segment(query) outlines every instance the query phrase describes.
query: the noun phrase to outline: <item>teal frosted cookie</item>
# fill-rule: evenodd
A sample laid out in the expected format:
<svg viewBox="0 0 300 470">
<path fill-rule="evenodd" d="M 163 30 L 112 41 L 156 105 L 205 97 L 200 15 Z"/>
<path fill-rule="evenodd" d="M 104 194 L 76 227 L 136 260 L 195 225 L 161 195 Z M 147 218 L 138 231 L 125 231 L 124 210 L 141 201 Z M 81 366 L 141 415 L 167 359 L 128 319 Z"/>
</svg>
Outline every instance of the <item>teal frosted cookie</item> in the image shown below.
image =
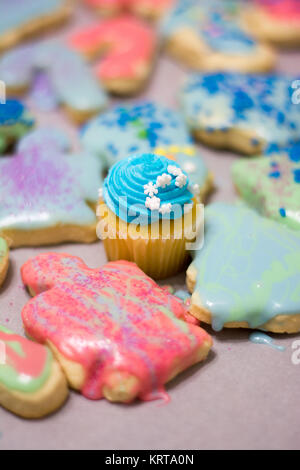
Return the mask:
<svg viewBox="0 0 300 470">
<path fill-rule="evenodd" d="M 181 107 L 187 123 L 194 136 L 208 145 L 216 147 L 229 149 L 251 155 L 260 153 L 271 143 L 283 146 L 298 140 L 300 131 L 300 107 L 292 103 L 292 95 L 294 91 L 292 87 L 293 78 L 278 76 L 245 75 L 234 73 L 211 73 L 209 74 L 193 74 L 189 76 L 181 91 L 180 97 Z"/>
<path fill-rule="evenodd" d="M 181 62 L 196 70 L 230 70 L 244 72 L 265 72 L 271 69 L 275 63 L 275 55 L 272 49 L 267 45 L 254 39 L 253 35 L 246 31 L 240 20 L 240 2 L 233 0 L 212 0 L 208 2 L 196 0 L 180 0 L 162 22 L 160 30 L 168 53 Z"/>
<path fill-rule="evenodd" d="M 212 178 L 191 139 L 186 126 L 180 114 L 175 111 L 151 102 L 145 102 L 138 104 L 117 107 L 91 120 L 82 130 L 81 139 L 83 146 L 88 152 L 96 155 L 101 159 L 104 169 L 108 170 L 114 163 L 128 156 L 143 153 L 155 153 L 176 160 L 184 169 L 188 175 L 195 193 L 203 197 L 212 188 Z"/>
<path fill-rule="evenodd" d="M 6 100 L 6 103 L 0 103 L 0 155 L 12 144 L 19 140 L 22 137 L 32 128 L 34 124 L 34 120 L 23 104 L 19 100 Z"/>
<path fill-rule="evenodd" d="M 234 163 L 232 170 L 233 178 L 235 186 L 239 194 L 248 204 L 256 209 L 263 215 L 282 223 L 295 230 L 300 230 L 300 143 L 283 149 L 279 149 L 273 146 L 267 151 L 263 157 L 251 159 L 251 161 L 239 160 Z"/>
<path fill-rule="evenodd" d="M 7 242 L 2 238 L 0 236 L 0 287 L 1 285 L 5 279 L 9 263 L 9 250 Z"/>
<path fill-rule="evenodd" d="M 40 129 L 24 137 L 20 142 L 15 156 L 4 157 L 0 158 L 0 235 L 4 235 L 10 242 L 12 247 L 23 246 L 36 246 L 66 242 L 64 241 L 91 242 L 97 240 L 95 207 L 98 199 L 98 190 L 102 183 L 101 174 L 101 161 L 92 155 L 84 154 L 70 154 L 69 145 L 64 135 L 57 130 L 51 129 Z"/>
<path fill-rule="evenodd" d="M 255 212 L 242 205 L 233 205 L 222 203 L 216 203 L 207 207 L 205 214 L 205 240 L 204 247 L 195 253 L 194 259 L 187 271 L 187 283 L 190 291 L 193 292 L 190 311 L 198 319 L 210 324 L 217 332 L 224 327 L 239 328 L 256 328 L 279 333 L 294 333 L 300 331 L 300 238 L 299 234 L 271 220 L 262 217 Z"/>
<path fill-rule="evenodd" d="M 5 82 L 8 94 L 18 93 L 27 91 L 34 82 L 34 78 L 42 71 L 47 78 L 49 83 L 48 88 L 44 87 L 44 94 L 50 94 L 49 88 L 53 96 L 52 101 L 58 105 L 62 105 L 71 116 L 75 122 L 82 122 L 88 119 L 105 108 L 108 100 L 106 94 L 88 66 L 78 53 L 60 42 L 51 40 L 46 42 L 30 44 L 31 45 L 21 46 L 6 53 L 0 60 L 0 77 Z"/>
</svg>

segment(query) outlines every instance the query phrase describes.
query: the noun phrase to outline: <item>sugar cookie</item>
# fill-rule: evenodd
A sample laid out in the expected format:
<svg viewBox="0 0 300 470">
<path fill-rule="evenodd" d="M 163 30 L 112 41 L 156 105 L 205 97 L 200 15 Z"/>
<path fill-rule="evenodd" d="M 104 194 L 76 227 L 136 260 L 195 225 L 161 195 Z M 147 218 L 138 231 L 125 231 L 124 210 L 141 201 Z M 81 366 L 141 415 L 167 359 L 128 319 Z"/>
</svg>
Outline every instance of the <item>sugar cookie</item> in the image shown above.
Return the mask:
<svg viewBox="0 0 300 470">
<path fill-rule="evenodd" d="M 98 269 L 88 268 L 80 258 L 66 254 L 49 253 L 38 256 L 24 264 L 21 271 L 23 281 L 34 297 L 23 309 L 22 316 L 26 332 L 40 342 L 49 344 L 60 363 L 71 387 L 80 390 L 83 395 L 91 399 L 99 399 L 104 397 L 111 401 L 129 402 L 138 397 L 143 400 L 152 400 L 165 394 L 164 384 L 188 367 L 206 358 L 212 344 L 211 338 L 202 328 L 183 322 L 186 310 L 181 301 L 159 286 L 133 263 L 122 261 L 109 263 Z"/>
<path fill-rule="evenodd" d="M 34 119 L 25 107 L 20 101 L 16 100 L 9 99 L 4 103 L 0 103 L 0 155 L 12 144 L 13 144 L 26 134 L 33 127 L 34 123 Z"/>
<path fill-rule="evenodd" d="M 255 208 L 263 215 L 273 219 L 286 225 L 292 229 L 300 230 L 300 144 L 298 143 L 290 147 L 282 149 L 271 147 L 265 155 L 265 156 L 247 161 L 245 159 L 236 161 L 233 166 L 233 180 L 239 194 L 248 204 Z"/>
<path fill-rule="evenodd" d="M 91 207 L 95 207 L 98 195 L 98 189 L 101 184 L 101 163 L 95 156 L 84 154 L 74 155 L 67 153 L 68 143 L 60 132 L 47 129 L 40 129 L 21 139 L 16 156 L 0 158 L 0 235 L 4 235 L 13 247 L 43 245 L 68 241 L 91 242 L 96 240 L 96 219 L 95 214 Z"/>
<path fill-rule="evenodd" d="M 63 405 L 66 399 L 68 394 L 67 382 L 58 363 L 53 357 L 52 353 L 48 347 L 41 345 L 17 335 L 0 325 L 0 405 L 12 412 L 24 418 L 40 418 L 53 412 Z"/>
<path fill-rule="evenodd" d="M 218 331 L 224 327 L 233 328 L 256 328 L 277 333 L 295 333 L 300 331 L 300 238 L 299 234 L 271 220 L 262 217 L 255 212 L 241 205 L 231 205 L 223 203 L 215 203 L 207 208 L 205 214 L 205 240 L 204 247 L 195 253 L 195 257 L 187 272 L 187 282 L 189 289 L 193 293 L 191 302 L 190 313 L 200 320 L 210 324 Z"/>
<path fill-rule="evenodd" d="M 103 59 L 96 65 L 95 70 L 96 75 L 102 84 L 109 92 L 121 95 L 126 95 L 135 93 L 143 87 L 148 79 L 153 67 L 155 59 L 157 44 L 156 35 L 153 29 L 141 20 L 133 17 L 124 15 L 120 17 L 109 19 L 81 29 L 70 38 L 70 45 L 85 56 L 91 59 L 98 57 L 101 53 L 105 53 Z"/>
<path fill-rule="evenodd" d="M 0 59 L 0 77 L 5 82 L 8 94 L 19 94 L 29 89 L 33 81 L 36 72 L 42 70 L 47 73 L 58 102 L 63 105 L 66 110 L 75 122 L 81 122 L 89 118 L 104 108 L 107 103 L 107 98 L 99 83 L 81 57 L 73 50 L 56 41 L 46 41 L 48 42 L 23 46 L 8 52 Z"/>
<path fill-rule="evenodd" d="M 65 21 L 70 16 L 71 8 L 69 0 L 44 0 L 40 1 L 34 0 L 0 0 L 0 9 L 1 13 L 0 22 L 0 51 L 13 47 L 24 39 L 43 32 L 49 28 L 53 27 Z"/>
<path fill-rule="evenodd" d="M 250 155 L 261 153 L 265 148 L 267 144 L 273 143 L 283 146 L 290 142 L 299 139 L 300 125 L 300 106 L 295 106 L 292 101 L 293 88 L 292 88 L 293 78 L 278 76 L 245 75 L 232 73 L 211 73 L 209 74 L 193 74 L 189 76 L 181 92 L 180 98 L 183 113 L 187 123 L 195 137 L 206 144 L 218 148 L 225 148 Z"/>
<path fill-rule="evenodd" d="M 153 19 L 157 19 L 171 7 L 175 0 L 85 0 L 85 3 L 95 9 L 101 14 L 108 15 L 112 15 L 117 14 L 124 11 L 128 11 L 147 18 Z"/>
<path fill-rule="evenodd" d="M 117 107 L 91 120 L 82 131 L 81 138 L 82 144 L 87 152 L 95 154 L 102 160 L 104 169 L 107 170 L 117 161 L 132 154 L 149 153 L 155 153 L 176 160 L 188 175 L 192 184 L 198 186 L 198 191 L 194 190 L 203 201 L 214 185 L 212 176 L 208 171 L 198 151 L 192 142 L 185 124 L 179 113 L 170 109 L 152 102 L 145 102 L 137 104 Z"/>
<path fill-rule="evenodd" d="M 299 0 L 253 0 L 243 14 L 243 19 L 246 25 L 254 36 L 262 40 L 273 42 L 276 46 L 294 46 L 300 44 L 300 5 Z"/>
<path fill-rule="evenodd" d="M 9 250 L 7 242 L 2 238 L 0 236 L 0 286 L 1 286 L 5 279 L 7 272 L 9 264 Z"/>
<path fill-rule="evenodd" d="M 244 72 L 266 72 L 274 67 L 276 57 L 274 52 L 270 46 L 256 41 L 253 36 L 243 29 L 238 14 L 239 8 L 237 2 L 218 0 L 211 0 L 207 2 L 195 0 L 181 0 L 163 21 L 161 27 L 161 33 L 164 39 L 166 50 L 170 55 L 194 69 L 211 71 L 228 70 Z"/>
</svg>

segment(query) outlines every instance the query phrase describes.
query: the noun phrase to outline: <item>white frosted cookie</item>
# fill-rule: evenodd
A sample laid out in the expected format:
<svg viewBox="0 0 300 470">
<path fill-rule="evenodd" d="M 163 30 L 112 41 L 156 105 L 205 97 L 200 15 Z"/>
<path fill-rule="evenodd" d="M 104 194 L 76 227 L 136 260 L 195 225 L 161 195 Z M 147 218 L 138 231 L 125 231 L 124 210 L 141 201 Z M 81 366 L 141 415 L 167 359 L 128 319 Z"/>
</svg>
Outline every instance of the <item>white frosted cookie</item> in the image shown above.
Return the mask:
<svg viewBox="0 0 300 470">
<path fill-rule="evenodd" d="M 250 155 L 261 153 L 270 144 L 284 146 L 299 139 L 300 127 L 300 106 L 293 105 L 292 96 L 294 91 L 292 87 L 293 78 L 276 75 L 265 76 L 257 75 L 246 75 L 235 73 L 210 73 L 204 74 L 196 73 L 189 76 L 181 91 L 180 96 L 181 107 L 186 121 L 193 135 L 199 140 L 210 146 L 228 149 Z"/>
<path fill-rule="evenodd" d="M 167 52 L 176 59 L 194 69 L 211 71 L 222 70 L 228 70 L 244 72 L 266 72 L 273 68 L 276 57 L 274 51 L 270 46 L 256 40 L 251 33 L 247 33 L 240 20 L 240 4 L 235 0 L 226 1 L 220 0 L 213 0 L 200 2 L 196 0 L 180 0 L 162 22 L 160 30 L 164 40 Z"/>
</svg>

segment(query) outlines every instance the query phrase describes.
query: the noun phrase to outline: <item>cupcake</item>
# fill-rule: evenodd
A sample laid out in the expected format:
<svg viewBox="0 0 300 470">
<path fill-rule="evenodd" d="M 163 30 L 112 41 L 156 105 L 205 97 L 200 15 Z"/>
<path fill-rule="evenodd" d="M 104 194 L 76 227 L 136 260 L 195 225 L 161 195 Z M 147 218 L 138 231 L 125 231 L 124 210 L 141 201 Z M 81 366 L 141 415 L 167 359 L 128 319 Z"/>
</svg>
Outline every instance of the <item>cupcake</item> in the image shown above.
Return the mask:
<svg viewBox="0 0 300 470">
<path fill-rule="evenodd" d="M 201 225 L 199 211 L 203 208 L 198 205 L 190 188 L 188 176 L 180 167 L 178 163 L 161 155 L 151 154 L 143 154 L 122 159 L 111 168 L 100 192 L 100 201 L 97 212 L 99 219 L 97 230 L 98 236 L 103 240 L 107 256 L 110 261 L 122 259 L 135 262 L 145 273 L 155 279 L 160 279 L 168 277 L 177 273 L 183 269 L 188 257 L 187 244 L 195 239 L 200 230 Z"/>
</svg>

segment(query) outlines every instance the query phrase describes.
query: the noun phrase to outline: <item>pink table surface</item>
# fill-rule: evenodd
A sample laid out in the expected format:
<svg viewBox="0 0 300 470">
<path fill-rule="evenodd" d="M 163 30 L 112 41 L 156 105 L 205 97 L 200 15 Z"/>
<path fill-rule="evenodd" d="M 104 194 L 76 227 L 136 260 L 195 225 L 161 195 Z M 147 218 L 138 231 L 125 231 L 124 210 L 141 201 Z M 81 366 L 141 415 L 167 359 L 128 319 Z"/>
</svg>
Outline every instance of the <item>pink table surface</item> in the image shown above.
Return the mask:
<svg viewBox="0 0 300 470">
<path fill-rule="evenodd" d="M 166 405 L 161 402 L 135 403 L 127 406 L 108 403 L 104 400 L 92 402 L 73 392 L 64 407 L 57 413 L 43 420 L 25 421 L 0 408 L 0 449 L 243 449 L 251 448 L 260 449 L 300 449 L 300 409 L 299 405 L 300 367 L 291 364 L 292 344 L 298 336 L 274 335 L 277 343 L 286 347 L 285 352 L 280 352 L 263 345 L 257 345 L 249 342 L 249 331 L 224 331 L 218 334 L 210 331 L 214 339 L 213 349 L 206 362 L 190 369 L 171 382 L 167 389 L 172 401 Z M 15 250 L 11 252 L 11 264 L 6 282 L 0 291 L 0 322 L 11 329 L 23 334 L 20 312 L 29 298 L 23 287 L 20 275 L 20 267 L 29 258 L 39 253 L 54 250 L 81 256 L 90 267 L 99 267 L 107 261 L 101 242 L 90 245 L 79 245 L 73 244 L 55 247 Z M 176 108 L 176 93 L 187 71 L 163 56 L 158 63 L 150 85 L 140 98 L 152 99 Z M 230 175 L 230 168 L 235 156 L 201 147 L 202 154 L 210 170 L 214 173 L 217 189 L 211 200 L 233 200 L 235 196 Z M 72 139 L 75 149 L 79 147 L 77 131 L 65 118 L 63 113 L 50 113 L 46 114 L 35 112 L 39 123 L 57 125 L 65 130 Z M 300 75 L 300 54 L 292 51 L 280 55 L 277 71 Z M 93 18 L 93 14 L 79 8 L 71 22 L 56 34 L 62 37 Z M 178 287 L 184 287 L 185 273 L 166 282 Z"/>
</svg>

